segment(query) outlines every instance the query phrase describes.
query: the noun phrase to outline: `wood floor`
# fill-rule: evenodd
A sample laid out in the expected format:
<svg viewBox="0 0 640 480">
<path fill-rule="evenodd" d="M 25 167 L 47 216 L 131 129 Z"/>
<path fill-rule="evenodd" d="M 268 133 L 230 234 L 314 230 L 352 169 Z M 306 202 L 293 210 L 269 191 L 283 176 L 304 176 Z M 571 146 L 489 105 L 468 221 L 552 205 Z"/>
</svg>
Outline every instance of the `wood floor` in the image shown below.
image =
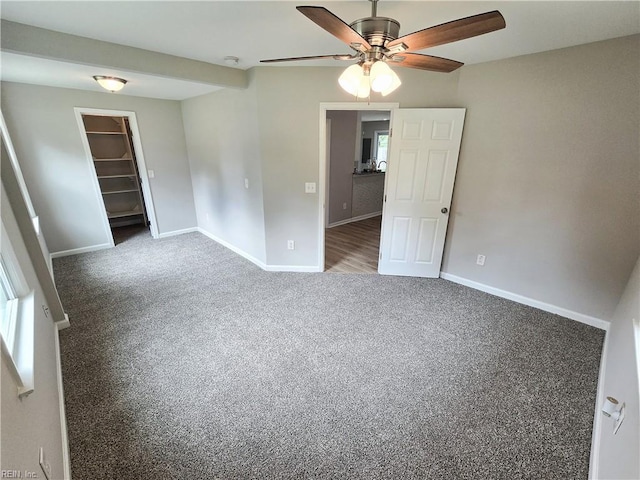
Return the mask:
<svg viewBox="0 0 640 480">
<path fill-rule="evenodd" d="M 377 273 L 380 242 L 381 216 L 375 217 L 331 228 L 325 229 L 325 271 L 329 272 L 350 273 Z"/>
</svg>

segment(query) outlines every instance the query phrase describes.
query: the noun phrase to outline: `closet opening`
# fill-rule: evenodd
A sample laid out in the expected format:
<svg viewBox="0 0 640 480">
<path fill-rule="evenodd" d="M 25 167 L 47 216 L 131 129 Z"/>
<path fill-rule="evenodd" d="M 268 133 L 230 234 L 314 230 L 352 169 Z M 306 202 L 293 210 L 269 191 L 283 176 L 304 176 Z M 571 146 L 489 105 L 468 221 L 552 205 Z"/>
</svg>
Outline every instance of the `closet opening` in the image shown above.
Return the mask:
<svg viewBox="0 0 640 480">
<path fill-rule="evenodd" d="M 101 113 L 84 110 L 77 110 L 86 139 L 86 145 L 95 171 L 96 187 L 103 207 L 104 223 L 113 245 L 121 243 L 132 237 L 147 233 L 156 238 L 157 236 L 150 193 L 148 189 L 148 177 L 137 136 L 137 128 L 134 115 L 124 112 Z"/>
</svg>

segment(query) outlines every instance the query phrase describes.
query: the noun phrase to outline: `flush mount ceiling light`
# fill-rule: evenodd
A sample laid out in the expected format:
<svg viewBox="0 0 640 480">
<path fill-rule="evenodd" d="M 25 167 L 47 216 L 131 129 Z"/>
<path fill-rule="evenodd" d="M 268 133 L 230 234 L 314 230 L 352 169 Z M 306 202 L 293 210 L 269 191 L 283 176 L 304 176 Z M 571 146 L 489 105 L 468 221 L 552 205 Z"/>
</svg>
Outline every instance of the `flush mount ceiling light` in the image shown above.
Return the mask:
<svg viewBox="0 0 640 480">
<path fill-rule="evenodd" d="M 348 24 L 325 8 L 316 6 L 297 6 L 297 10 L 319 26 L 349 46 L 355 53 L 273 59 L 260 61 L 265 63 L 291 61 L 327 59 L 342 60 L 358 60 L 357 64 L 351 66 L 344 71 L 339 80 L 339 84 L 348 92 L 360 98 L 368 97 L 371 91 L 378 92 L 385 96 L 400 86 L 400 79 L 389 67 L 387 63 L 398 66 L 445 73 L 452 72 L 464 64 L 457 61 L 413 52 L 481 35 L 505 28 L 506 24 L 502 15 L 497 10 L 455 20 L 399 37 L 400 23 L 395 19 L 377 16 L 377 0 L 371 0 L 371 16 L 357 20 Z"/>
<path fill-rule="evenodd" d="M 111 91 L 113 93 L 121 90 L 127 82 L 127 80 L 121 78 L 109 76 L 93 76 L 94 80 L 96 80 L 98 84 L 107 90 Z"/>
</svg>

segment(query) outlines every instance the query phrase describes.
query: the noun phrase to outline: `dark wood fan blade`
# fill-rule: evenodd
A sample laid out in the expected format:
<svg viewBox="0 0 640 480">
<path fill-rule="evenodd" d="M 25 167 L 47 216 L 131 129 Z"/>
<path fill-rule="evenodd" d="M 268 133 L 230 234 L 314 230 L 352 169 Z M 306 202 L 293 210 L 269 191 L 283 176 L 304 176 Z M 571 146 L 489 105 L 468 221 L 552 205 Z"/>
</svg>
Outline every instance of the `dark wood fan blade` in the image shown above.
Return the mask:
<svg viewBox="0 0 640 480">
<path fill-rule="evenodd" d="M 414 51 L 461 40 L 484 34 L 504 28 L 506 25 L 504 18 L 498 11 L 493 11 L 453 21 L 432 27 L 409 34 L 392 41 L 386 45 L 387 49 L 402 43 L 408 47 L 406 51 Z"/>
<path fill-rule="evenodd" d="M 358 55 L 340 54 L 333 55 L 308 56 L 302 57 L 295 57 L 275 59 L 260 60 L 261 63 L 270 63 L 292 61 L 310 60 L 323 59 L 346 60 L 352 60 L 358 58 Z"/>
<path fill-rule="evenodd" d="M 448 73 L 451 72 L 464 65 L 462 62 L 460 62 L 444 58 L 433 56 L 403 52 L 392 57 L 388 64 L 425 70 Z"/>
<path fill-rule="evenodd" d="M 367 41 L 347 24 L 324 7 L 310 6 L 296 6 L 297 10 L 328 32 L 340 40 L 358 50 L 364 51 L 372 48 Z M 360 44 L 361 48 L 354 47 L 355 44 Z"/>
</svg>

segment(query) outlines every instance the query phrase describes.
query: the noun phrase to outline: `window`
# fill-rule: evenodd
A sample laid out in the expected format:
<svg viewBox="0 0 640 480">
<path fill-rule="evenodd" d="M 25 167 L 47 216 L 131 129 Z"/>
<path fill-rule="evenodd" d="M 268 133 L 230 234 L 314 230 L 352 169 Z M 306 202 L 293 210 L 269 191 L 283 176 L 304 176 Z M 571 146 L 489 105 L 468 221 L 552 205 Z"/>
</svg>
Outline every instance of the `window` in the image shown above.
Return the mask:
<svg viewBox="0 0 640 480">
<path fill-rule="evenodd" d="M 374 158 L 376 158 L 377 162 L 379 166 L 378 169 L 382 171 L 386 171 L 387 154 L 388 150 L 389 135 L 389 131 L 375 131 Z M 381 162 L 385 162 L 382 165 Z"/>
<path fill-rule="evenodd" d="M 8 273 L 4 260 L 0 257 L 0 330 L 2 337 L 7 344 L 9 351 L 13 349 L 18 312 L 18 307 L 19 301 L 16 293 Z"/>
<path fill-rule="evenodd" d="M 17 383 L 19 395 L 27 395 L 33 391 L 34 383 L 33 367 L 34 363 L 34 293 L 29 288 L 22 271 L 14 249 L 3 222 L 1 226 L 0 251 L 0 336 L 2 344 L 2 352 Z"/>
</svg>

